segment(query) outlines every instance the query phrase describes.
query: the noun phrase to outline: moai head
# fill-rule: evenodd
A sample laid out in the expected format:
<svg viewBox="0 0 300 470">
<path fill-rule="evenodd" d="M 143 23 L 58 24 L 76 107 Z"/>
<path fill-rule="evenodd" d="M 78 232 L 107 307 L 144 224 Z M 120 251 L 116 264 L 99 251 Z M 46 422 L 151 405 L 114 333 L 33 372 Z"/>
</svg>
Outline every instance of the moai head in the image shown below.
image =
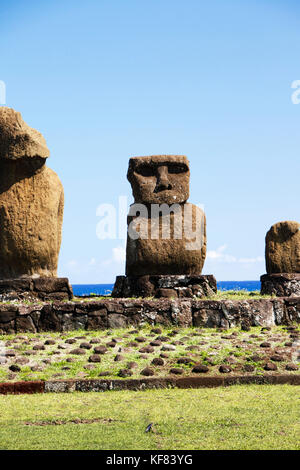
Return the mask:
<svg viewBox="0 0 300 470">
<path fill-rule="evenodd" d="M 4 160 L 8 160 L 31 159 L 38 158 L 44 161 L 49 155 L 49 151 L 44 137 L 37 131 L 26 124 L 23 120 L 20 113 L 10 108 L 4 107 L 0 107 L 0 161 Z"/>
<path fill-rule="evenodd" d="M 285 222 L 280 222 L 272 226 L 266 236 L 266 266 L 268 274 L 279 273 L 300 273 L 300 224 L 295 221 L 283 221 Z"/>
<path fill-rule="evenodd" d="M 151 204 L 161 204 L 165 203 L 170 205 L 175 203 L 185 203 L 189 196 L 189 179 L 190 175 L 188 159 L 184 156 L 180 155 L 154 155 L 156 156 L 134 157 L 129 160 L 129 165 L 127 177 L 132 187 L 133 195 L 136 203 Z"/>
</svg>

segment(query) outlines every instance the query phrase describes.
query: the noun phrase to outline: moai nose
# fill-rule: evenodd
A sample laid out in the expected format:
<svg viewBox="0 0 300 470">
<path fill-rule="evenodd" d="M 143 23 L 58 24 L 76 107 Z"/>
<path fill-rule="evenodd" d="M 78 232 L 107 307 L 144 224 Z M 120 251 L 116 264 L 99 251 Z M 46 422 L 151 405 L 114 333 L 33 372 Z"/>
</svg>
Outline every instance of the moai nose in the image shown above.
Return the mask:
<svg viewBox="0 0 300 470">
<path fill-rule="evenodd" d="M 157 192 L 165 190 L 169 190 L 172 189 L 172 186 L 169 180 L 168 167 L 166 166 L 159 166 L 157 169 L 157 182 L 155 190 Z"/>
</svg>

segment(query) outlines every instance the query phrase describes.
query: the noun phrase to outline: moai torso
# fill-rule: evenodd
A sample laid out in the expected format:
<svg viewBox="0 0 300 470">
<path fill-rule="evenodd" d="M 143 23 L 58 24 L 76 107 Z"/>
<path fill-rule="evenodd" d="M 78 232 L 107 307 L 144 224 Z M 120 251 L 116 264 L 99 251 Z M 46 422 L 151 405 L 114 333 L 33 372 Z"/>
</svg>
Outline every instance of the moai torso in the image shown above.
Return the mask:
<svg viewBox="0 0 300 470">
<path fill-rule="evenodd" d="M 40 276 L 51 277 L 56 275 L 61 236 L 64 200 L 62 184 L 55 172 L 45 166 L 45 162 L 49 154 L 45 141 L 41 134 L 28 126 L 22 119 L 20 114 L 9 108 L 0 108 L 0 279 L 9 279 L 30 276 Z"/>
<path fill-rule="evenodd" d="M 300 223 L 293 221 L 287 221 L 283 222 L 280 222 L 272 226 L 266 236 L 266 266 L 268 274 L 285 273 L 300 273 Z"/>
<path fill-rule="evenodd" d="M 198 207 L 186 202 L 189 196 L 189 162 L 185 156 L 169 155 L 158 155 L 160 156 L 139 157 L 131 158 L 129 164 L 128 179 L 132 186 L 135 202 L 131 207 L 128 219 L 128 231 L 126 257 L 126 275 L 131 276 L 180 274 L 191 275 L 200 275 L 204 264 L 206 253 L 206 224 L 204 212 Z M 135 233 L 140 234 L 139 238 L 135 237 Z"/>
</svg>

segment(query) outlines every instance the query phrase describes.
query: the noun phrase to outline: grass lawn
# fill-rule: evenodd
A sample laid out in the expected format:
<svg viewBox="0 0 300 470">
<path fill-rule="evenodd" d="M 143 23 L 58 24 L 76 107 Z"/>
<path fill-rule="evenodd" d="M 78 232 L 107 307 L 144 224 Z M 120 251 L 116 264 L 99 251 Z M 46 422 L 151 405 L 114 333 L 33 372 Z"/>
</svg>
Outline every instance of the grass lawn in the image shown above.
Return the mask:
<svg viewBox="0 0 300 470">
<path fill-rule="evenodd" d="M 235 449 L 300 449 L 300 392 L 298 387 L 287 385 L 282 386 L 252 385 L 213 389 L 183 390 L 155 390 L 139 392 L 126 391 L 118 392 L 0 396 L 0 449 L 45 450 L 51 449 L 130 450 L 148 449 L 152 450 Z M 154 432 L 145 433 L 146 426 L 153 421 Z"/>
<path fill-rule="evenodd" d="M 222 331 L 211 328 L 181 328 L 167 327 L 153 328 L 149 324 L 136 330 L 132 327 L 125 329 L 90 331 L 80 330 L 56 333 L 23 334 L 0 336 L 0 382 L 30 380 L 69 379 L 92 379 L 102 377 L 114 379 L 130 378 L 142 378 L 147 373 L 157 377 L 164 377 L 176 373 L 182 376 L 194 376 L 200 373 L 193 371 L 195 365 L 200 364 L 206 367 L 206 375 L 223 375 L 219 370 L 220 366 L 226 365 L 230 375 L 291 374 L 299 374 L 299 326 L 292 327 L 276 326 L 269 329 L 253 326 L 250 331 L 242 331 L 238 328 Z M 289 367 L 292 362 L 294 370 Z"/>
</svg>

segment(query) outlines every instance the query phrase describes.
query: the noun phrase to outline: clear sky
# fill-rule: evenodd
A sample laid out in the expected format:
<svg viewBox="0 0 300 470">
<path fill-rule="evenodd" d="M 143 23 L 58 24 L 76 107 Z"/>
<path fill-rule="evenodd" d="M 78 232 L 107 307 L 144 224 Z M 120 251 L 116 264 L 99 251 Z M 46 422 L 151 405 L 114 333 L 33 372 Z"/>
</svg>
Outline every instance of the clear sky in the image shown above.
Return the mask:
<svg viewBox="0 0 300 470">
<path fill-rule="evenodd" d="M 108 283 L 124 272 L 124 240 L 99 240 L 96 235 L 97 207 L 104 203 L 118 204 L 118 196 L 128 196 L 128 203 L 132 202 L 130 184 L 125 180 L 129 156 L 156 154 L 186 154 L 191 164 L 191 202 L 204 205 L 207 218 L 208 252 L 204 273 L 212 273 L 220 280 L 254 280 L 264 273 L 264 240 L 266 232 L 273 223 L 283 220 L 300 220 L 299 190 L 300 170 L 300 106 L 292 103 L 292 82 L 300 79 L 300 2 L 296 0 L 109 0 L 19 0 L 0 0 L 0 79 L 6 83 L 6 105 L 20 111 L 25 121 L 45 135 L 51 154 L 47 164 L 59 174 L 65 189 L 65 207 L 63 237 L 59 266 L 59 276 L 69 276 L 71 283 Z"/>
</svg>

